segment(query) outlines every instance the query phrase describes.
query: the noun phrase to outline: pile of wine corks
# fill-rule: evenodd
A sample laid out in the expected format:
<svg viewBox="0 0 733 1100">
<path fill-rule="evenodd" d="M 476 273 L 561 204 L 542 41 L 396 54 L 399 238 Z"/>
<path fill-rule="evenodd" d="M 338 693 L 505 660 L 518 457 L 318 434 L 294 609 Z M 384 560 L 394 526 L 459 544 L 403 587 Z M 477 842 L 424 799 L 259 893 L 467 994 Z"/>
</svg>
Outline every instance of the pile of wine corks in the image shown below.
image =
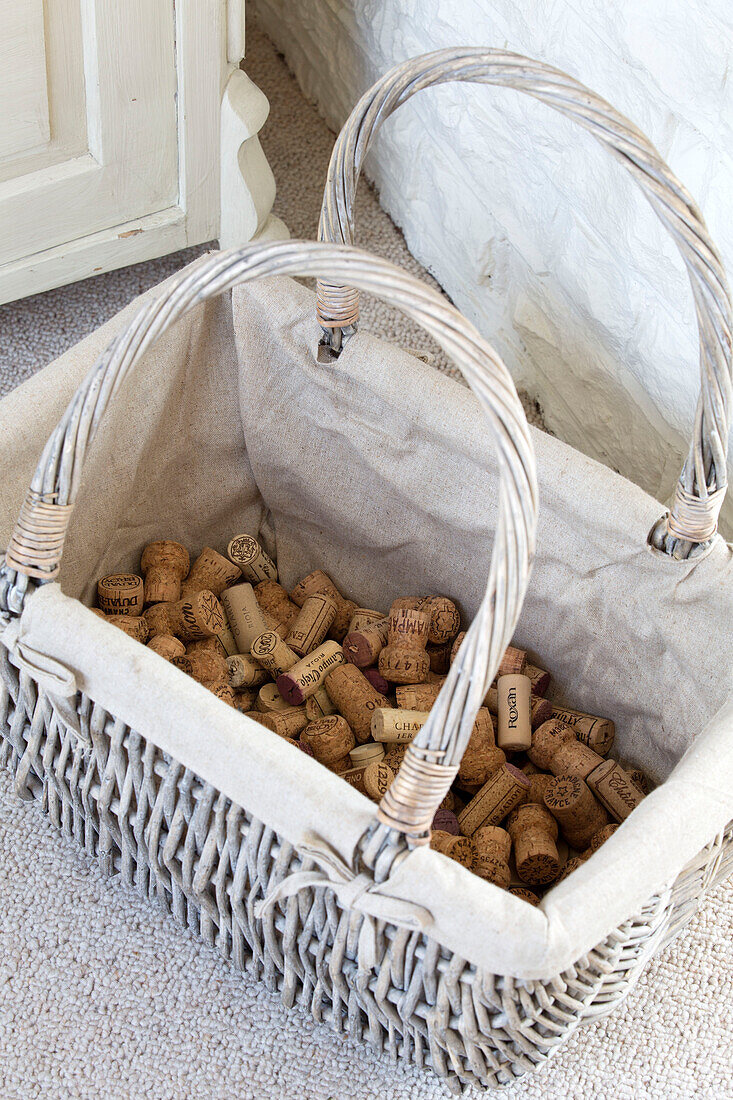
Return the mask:
<svg viewBox="0 0 733 1100">
<path fill-rule="evenodd" d="M 394 779 L 412 739 L 426 721 L 463 639 L 460 611 L 450 599 L 436 594 L 395 599 L 387 611 L 356 606 L 320 569 L 308 574 L 289 593 L 278 581 L 277 567 L 254 537 L 244 533 L 231 539 L 224 554 L 206 546 L 192 564 L 185 546 L 165 539 L 149 544 L 142 553 L 139 574 L 110 575 L 98 581 L 98 613 L 251 718 L 304 751 L 377 803 Z M 615 739 L 612 720 L 560 707 L 547 699 L 551 674 L 530 661 L 525 651 L 510 645 L 480 710 L 454 783 L 434 817 L 431 846 L 488 881 L 536 905 L 542 893 L 588 859 L 648 793 L 649 785 L 642 772 L 624 769 L 608 755 Z"/>
</svg>

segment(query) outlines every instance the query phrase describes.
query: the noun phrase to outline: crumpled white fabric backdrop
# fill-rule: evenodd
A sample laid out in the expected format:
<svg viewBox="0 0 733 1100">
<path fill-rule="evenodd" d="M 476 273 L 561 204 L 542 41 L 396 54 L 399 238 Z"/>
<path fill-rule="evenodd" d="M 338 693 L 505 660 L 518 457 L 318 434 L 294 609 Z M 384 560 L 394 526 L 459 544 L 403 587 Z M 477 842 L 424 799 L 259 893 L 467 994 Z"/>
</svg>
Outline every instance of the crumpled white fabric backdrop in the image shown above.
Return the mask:
<svg viewBox="0 0 733 1100">
<path fill-rule="evenodd" d="M 369 1050 L 342 1041 L 304 1015 L 285 1012 L 278 1000 L 230 969 L 211 951 L 134 893 L 104 879 L 98 868 L 55 832 L 36 806 L 21 805 L 12 795 L 9 777 L 0 773 L 0 1095 L 4 1098 L 172 1098 L 241 1096 L 269 1100 L 387 1097 L 421 1100 L 443 1095 L 443 1088 L 429 1077 L 395 1068 Z M 733 964 L 733 885 L 716 889 L 683 938 L 655 960 L 622 1010 L 607 1020 L 581 1030 L 554 1063 L 510 1089 L 509 1097 L 646 1098 L 733 1097 L 733 1084 L 729 1081 L 733 1007 L 729 994 Z M 281 189 L 279 213 L 297 233 L 311 233 L 331 137 L 298 94 L 268 43 L 250 32 L 250 72 L 271 99 L 276 117 L 265 145 Z M 43 327 L 43 350 L 50 358 L 117 309 L 124 301 L 171 270 L 169 259 L 21 303 L 15 310 L 27 321 L 29 341 Z M 362 242 L 400 261 L 404 245 L 366 191 Z M 416 345 L 415 334 L 383 313 L 378 319 L 400 344 Z M 43 325 L 60 305 L 72 327 Z M 17 360 L 0 382 L 13 384 L 25 370 Z M 5 307 L 12 334 L 14 307 Z M 292 157 L 296 144 L 308 157 Z M 313 211 L 303 206 L 312 195 Z"/>
</svg>

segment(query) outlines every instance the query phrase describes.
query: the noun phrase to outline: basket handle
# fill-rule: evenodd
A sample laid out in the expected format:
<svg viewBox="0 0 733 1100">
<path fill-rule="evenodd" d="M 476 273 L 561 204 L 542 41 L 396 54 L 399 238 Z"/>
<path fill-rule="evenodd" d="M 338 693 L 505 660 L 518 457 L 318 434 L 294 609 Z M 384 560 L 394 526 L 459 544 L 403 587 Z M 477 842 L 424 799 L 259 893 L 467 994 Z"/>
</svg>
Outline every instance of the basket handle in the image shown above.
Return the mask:
<svg viewBox="0 0 733 1100">
<path fill-rule="evenodd" d="M 392 69 L 362 96 L 340 132 L 331 157 L 319 228 L 319 240 L 353 242 L 353 206 L 357 182 L 371 140 L 387 117 L 417 92 L 431 86 L 455 81 L 500 85 L 525 92 L 583 126 L 628 170 L 675 241 L 685 263 L 694 296 L 699 333 L 701 389 L 690 447 L 677 484 L 671 509 L 654 527 L 649 538 L 655 547 L 676 558 L 687 558 L 714 536 L 727 485 L 727 450 L 731 419 L 731 300 L 722 261 L 693 199 L 669 169 L 649 140 L 632 124 L 603 99 L 560 70 L 523 56 L 499 50 L 478 48 L 448 48 L 413 58 Z M 358 317 L 358 292 L 352 287 L 318 281 L 317 314 L 324 333 L 323 342 L 338 354 L 343 339 L 355 331 Z"/>
<path fill-rule="evenodd" d="M 128 372 L 166 330 L 203 300 L 230 290 L 234 285 L 272 274 L 309 277 L 322 273 L 380 297 L 420 324 L 441 346 L 461 370 L 486 415 L 499 461 L 499 512 L 486 592 L 428 721 L 409 748 L 402 767 L 377 814 L 394 851 L 408 833 L 426 842 L 434 813 L 454 779 L 476 715 L 512 635 L 526 591 L 535 544 L 537 493 L 534 451 L 529 429 L 509 372 L 497 354 L 464 317 L 437 292 L 391 264 L 350 247 L 298 241 L 278 241 L 218 254 L 183 272 L 139 312 L 110 345 L 81 384 L 43 451 L 0 570 L 0 610 L 19 615 L 29 589 L 29 578 L 46 583 L 58 575 L 65 534 L 80 485 L 85 458 L 101 425 L 103 414 Z"/>
</svg>

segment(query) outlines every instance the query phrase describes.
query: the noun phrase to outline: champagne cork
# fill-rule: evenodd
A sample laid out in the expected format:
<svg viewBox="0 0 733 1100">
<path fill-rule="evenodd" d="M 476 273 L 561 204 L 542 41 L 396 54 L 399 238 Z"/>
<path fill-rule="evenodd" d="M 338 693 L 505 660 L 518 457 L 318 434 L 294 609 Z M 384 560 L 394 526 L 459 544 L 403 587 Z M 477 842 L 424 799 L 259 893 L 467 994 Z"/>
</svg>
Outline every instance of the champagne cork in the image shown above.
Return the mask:
<svg viewBox="0 0 733 1100">
<path fill-rule="evenodd" d="M 170 661 L 175 657 L 183 656 L 185 653 L 185 646 L 179 639 L 167 634 L 157 634 L 147 643 L 147 647 L 165 659 Z"/>
<path fill-rule="evenodd" d="M 559 884 L 561 882 L 586 862 L 586 857 L 582 855 L 571 857 L 567 862 L 566 862 L 562 869 L 560 874 L 556 880 L 555 885 Z"/>
<path fill-rule="evenodd" d="M 540 899 L 538 895 L 527 888 L 515 886 L 511 886 L 508 892 L 514 896 L 523 900 L 536 907 L 540 905 Z"/>
<path fill-rule="evenodd" d="M 217 632 L 216 636 L 228 657 L 237 653 L 237 644 L 232 633 L 226 623 L 222 630 Z"/>
<path fill-rule="evenodd" d="M 401 685 L 396 688 L 396 698 L 398 707 L 409 710 L 430 711 L 438 695 L 443 683 L 424 683 L 413 685 Z"/>
<path fill-rule="evenodd" d="M 579 742 L 586 745 L 601 756 L 607 755 L 613 745 L 615 737 L 615 724 L 609 719 L 601 718 L 581 712 L 553 706 L 552 717 L 564 722 L 572 728 Z"/>
<path fill-rule="evenodd" d="M 549 672 L 528 662 L 525 667 L 524 674 L 529 677 L 532 685 L 532 691 L 533 695 L 544 696 L 548 690 L 551 680 L 551 676 Z"/>
<path fill-rule="evenodd" d="M 221 700 L 231 707 L 235 707 L 235 695 L 231 688 L 228 684 L 219 682 L 202 682 L 202 686 L 206 687 L 209 690 Z"/>
<path fill-rule="evenodd" d="M 240 654 L 249 654 L 253 642 L 269 629 L 265 616 L 256 599 L 252 585 L 246 582 L 230 588 L 222 593 L 222 603 L 231 630 Z"/>
<path fill-rule="evenodd" d="M 105 620 L 117 627 L 133 639 L 144 644 L 147 642 L 149 634 L 148 626 L 144 618 L 140 616 L 114 615 L 108 615 Z"/>
<path fill-rule="evenodd" d="M 562 864 L 556 845 L 558 834 L 557 822 L 545 807 L 535 803 L 527 803 L 515 809 L 508 818 L 507 829 L 513 841 L 517 874 L 521 880 L 531 885 L 543 885 L 555 880 L 560 872 Z"/>
<path fill-rule="evenodd" d="M 246 688 L 244 689 L 234 690 L 234 704 L 237 709 L 247 714 L 254 709 L 256 698 L 256 690 L 252 688 Z"/>
<path fill-rule="evenodd" d="M 363 779 L 365 792 L 373 801 L 380 801 L 395 777 L 395 773 L 382 761 L 373 761 L 366 766 Z"/>
<path fill-rule="evenodd" d="M 492 826 L 487 826 L 477 830 L 471 838 L 476 852 L 476 860 L 475 873 L 486 880 L 504 889 L 508 888 L 511 880 L 511 873 L 508 860 L 511 848 L 511 839 L 508 832 L 500 827 Z"/>
<path fill-rule="evenodd" d="M 380 693 L 386 695 L 390 689 L 390 685 L 379 672 L 377 668 L 368 668 L 362 670 L 365 677 L 374 688 Z"/>
<path fill-rule="evenodd" d="M 506 763 L 506 756 L 503 750 L 493 745 L 480 750 L 465 752 L 460 764 L 456 782 L 461 789 L 472 795 L 476 794 L 492 775 Z"/>
<path fill-rule="evenodd" d="M 425 597 L 411 596 L 406 596 L 395 599 L 390 606 L 390 612 L 402 609 L 419 610 Z"/>
<path fill-rule="evenodd" d="M 264 612 L 272 617 L 279 626 L 286 628 L 286 634 L 299 612 L 298 606 L 291 601 L 286 590 L 276 581 L 271 580 L 258 583 L 254 589 L 256 599 Z"/>
<path fill-rule="evenodd" d="M 166 635 L 170 636 L 171 632 L 168 610 L 168 605 L 163 603 L 153 605 L 145 610 L 142 615 L 148 626 L 149 632 L 149 636 L 153 638 L 160 635 Z"/>
<path fill-rule="evenodd" d="M 518 803 L 524 799 L 529 786 L 529 781 L 520 770 L 510 764 L 504 764 L 492 774 L 483 786 L 458 816 L 462 832 L 470 836 L 483 825 L 498 825 Z"/>
<path fill-rule="evenodd" d="M 302 608 L 307 598 L 316 595 L 328 595 L 336 605 L 336 612 L 330 627 L 330 636 L 337 641 L 342 642 L 348 630 L 352 618 L 358 606 L 353 601 L 345 599 L 329 576 L 321 570 L 316 570 L 301 580 L 291 593 L 291 600 Z"/>
<path fill-rule="evenodd" d="M 351 762 L 354 767 L 365 766 L 374 761 L 379 762 L 385 755 L 384 745 L 375 743 L 366 743 L 364 744 L 355 746 L 349 753 Z"/>
<path fill-rule="evenodd" d="M 307 727 L 308 723 L 303 706 L 279 711 L 270 711 L 266 713 L 258 711 L 251 712 L 249 716 L 268 729 L 280 736 L 295 738 Z"/>
<path fill-rule="evenodd" d="M 451 664 L 454 662 L 461 645 L 466 635 L 466 631 L 461 631 L 455 638 L 451 646 L 450 659 Z"/>
<path fill-rule="evenodd" d="M 187 656 L 182 655 L 171 658 L 170 663 L 184 673 L 189 676 L 192 674 L 191 663 Z"/>
<path fill-rule="evenodd" d="M 620 826 L 616 823 L 612 823 L 603 827 L 592 837 L 586 850 L 582 855 L 587 858 L 601 847 Z"/>
<path fill-rule="evenodd" d="M 435 645 L 428 643 L 426 650 L 430 664 L 430 672 L 438 675 L 443 676 L 449 671 L 450 663 L 450 654 L 453 643 L 449 642 L 442 645 Z"/>
<path fill-rule="evenodd" d="M 576 775 L 566 774 L 555 777 L 549 785 L 544 796 L 544 805 L 558 822 L 565 838 L 570 846 L 580 851 L 585 849 L 594 835 L 610 821 L 604 808 L 596 800 L 584 779 Z"/>
<path fill-rule="evenodd" d="M 531 695 L 531 683 L 528 677 L 520 674 L 500 675 L 497 682 L 498 704 L 498 722 L 497 745 L 505 751 L 525 751 L 532 746 L 532 737 L 530 703 Z"/>
<path fill-rule="evenodd" d="M 573 729 L 561 720 L 553 718 L 538 728 L 532 735 L 532 744 L 528 752 L 531 761 L 545 771 L 551 771 L 554 775 L 567 774 L 576 775 L 583 779 L 602 762 L 602 758 L 590 748 L 577 741 Z"/>
<path fill-rule="evenodd" d="M 241 534 L 234 537 L 227 546 L 227 554 L 231 562 L 236 566 L 247 581 L 254 584 L 268 580 L 277 581 L 278 574 L 276 566 L 255 538 L 248 534 Z"/>
<path fill-rule="evenodd" d="M 268 673 L 252 657 L 246 654 L 236 654 L 226 659 L 230 686 L 234 689 L 258 687 L 268 682 Z"/>
<path fill-rule="evenodd" d="M 145 576 L 144 589 L 144 601 L 146 605 L 167 602 L 177 602 L 181 597 L 181 585 L 190 568 L 190 560 L 188 552 L 182 544 L 169 540 L 159 540 L 146 545 L 141 558 L 141 570 Z"/>
<path fill-rule="evenodd" d="M 433 595 L 421 600 L 420 609 L 427 612 L 430 616 L 430 622 L 428 634 L 428 641 L 434 645 L 444 645 L 452 641 L 460 631 L 460 614 L 455 604 L 446 597 Z"/>
<path fill-rule="evenodd" d="M 496 674 L 497 678 L 506 675 L 519 674 L 523 674 L 527 661 L 526 652 L 510 645 L 505 651 Z"/>
<path fill-rule="evenodd" d="M 197 592 L 189 598 L 184 598 L 175 604 L 167 605 L 170 632 L 184 641 L 192 641 L 216 635 L 225 625 L 224 612 L 220 603 L 211 591 L 204 590 Z"/>
<path fill-rule="evenodd" d="M 350 622 L 348 631 L 349 633 L 361 631 L 386 618 L 383 612 L 366 608 L 357 607 L 355 610 Z"/>
<path fill-rule="evenodd" d="M 191 652 L 189 648 L 186 653 L 190 663 L 191 669 L 190 675 L 199 682 L 207 686 L 223 683 L 227 683 L 228 677 L 227 660 L 219 654 L 204 650 Z"/>
<path fill-rule="evenodd" d="M 384 617 L 355 631 L 351 631 L 344 637 L 343 644 L 344 654 L 347 660 L 362 669 L 374 664 L 387 642 L 389 623 L 388 617 Z"/>
<path fill-rule="evenodd" d="M 430 831 L 440 831 L 449 833 L 452 835 L 460 835 L 460 829 L 456 815 L 451 810 L 439 808 L 435 813 Z"/>
<path fill-rule="evenodd" d="M 622 822 L 645 797 L 644 792 L 638 788 L 625 771 L 614 760 L 604 760 L 587 777 L 588 785 L 598 800 L 609 812 L 616 821 Z"/>
<path fill-rule="evenodd" d="M 276 678 L 296 665 L 300 658 L 275 631 L 268 630 L 258 636 L 252 643 L 250 649 L 250 656 L 273 677 Z"/>
<path fill-rule="evenodd" d="M 258 691 L 255 706 L 258 711 L 265 712 L 274 712 L 289 710 L 294 705 L 282 698 L 275 684 L 271 683 L 265 683 Z"/>
<path fill-rule="evenodd" d="M 652 788 L 650 780 L 641 769 L 632 769 L 627 771 L 627 773 L 632 782 L 639 788 L 645 796 L 649 794 Z"/>
<path fill-rule="evenodd" d="M 205 590 L 213 592 L 215 596 L 220 597 L 227 586 L 241 580 L 241 573 L 238 567 L 224 557 L 211 547 L 204 547 L 202 551 L 192 565 L 187 577 L 182 581 L 181 592 L 182 598 L 189 598 L 197 592 Z"/>
<path fill-rule="evenodd" d="M 309 721 L 315 721 L 332 714 L 337 713 L 337 709 L 332 702 L 324 687 L 318 687 L 314 694 L 306 699 L 305 705 Z"/>
<path fill-rule="evenodd" d="M 337 608 L 335 602 L 329 595 L 317 594 L 306 598 L 298 615 L 291 625 L 285 641 L 301 658 L 323 642 L 335 617 Z"/>
<path fill-rule="evenodd" d="M 99 607 L 106 615 L 122 615 L 134 617 L 141 615 L 143 610 L 144 594 L 144 583 L 141 577 L 128 573 L 120 573 L 106 576 L 99 580 L 97 586 L 97 598 Z"/>
<path fill-rule="evenodd" d="M 346 757 L 347 768 L 351 762 L 348 755 L 355 745 L 355 739 L 352 731 L 345 719 L 339 715 L 332 715 L 312 723 L 305 727 L 301 734 L 301 741 L 310 746 L 316 759 L 327 767 L 331 767 Z"/>
<path fill-rule="evenodd" d="M 456 861 L 470 871 L 475 871 L 477 859 L 475 849 L 471 840 L 464 836 L 455 836 L 449 833 L 437 830 L 431 834 L 430 847 Z"/>
<path fill-rule="evenodd" d="M 378 668 L 381 674 L 391 683 L 404 684 L 412 684 L 424 682 L 429 672 L 429 660 L 425 648 L 430 621 L 430 615 L 425 611 L 406 609 L 398 609 L 389 613 L 388 645 L 379 652 Z"/>
<path fill-rule="evenodd" d="M 277 677 L 277 687 L 282 697 L 292 705 L 299 705 L 316 692 L 330 672 L 335 668 L 345 663 L 342 647 L 334 641 L 327 641 Z"/>
<path fill-rule="evenodd" d="M 391 705 L 385 696 L 375 690 L 355 665 L 347 664 L 338 667 L 328 674 L 325 680 L 325 688 L 332 702 L 350 725 L 358 742 L 362 743 L 370 740 L 371 728 L 371 717 L 374 710 Z"/>
<path fill-rule="evenodd" d="M 544 806 L 544 795 L 550 783 L 552 782 L 553 776 L 543 773 L 536 773 L 528 776 L 530 785 L 527 793 L 526 802 Z"/>
<path fill-rule="evenodd" d="M 372 714 L 371 721 L 371 735 L 374 740 L 385 743 L 400 743 L 411 742 L 418 731 L 425 723 L 429 715 L 423 712 L 390 708 L 377 708 Z"/>
</svg>

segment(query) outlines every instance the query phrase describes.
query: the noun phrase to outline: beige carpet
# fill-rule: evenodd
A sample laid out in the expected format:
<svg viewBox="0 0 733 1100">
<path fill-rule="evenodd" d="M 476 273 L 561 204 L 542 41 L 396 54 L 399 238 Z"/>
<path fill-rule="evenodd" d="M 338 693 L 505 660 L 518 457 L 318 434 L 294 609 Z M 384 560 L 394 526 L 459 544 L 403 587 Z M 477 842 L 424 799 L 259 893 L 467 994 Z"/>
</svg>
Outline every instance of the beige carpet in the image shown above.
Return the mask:
<svg viewBox="0 0 733 1100">
<path fill-rule="evenodd" d="M 156 1100 L 297 1100 L 430 1100 L 445 1094 L 430 1076 L 398 1069 L 372 1052 L 340 1039 L 299 1012 L 285 1013 L 277 999 L 225 965 L 216 954 L 128 889 L 103 877 L 99 869 L 52 828 L 36 806 L 17 802 L 6 775 L 0 775 L 0 1100 L 123 1100 L 146 1097 Z M 512 1100 L 531 1097 L 546 1100 L 687 1100 L 691 1097 L 732 1099 L 733 1027 L 733 886 L 729 883 L 710 894 L 684 936 L 654 961 L 620 1011 L 607 1020 L 582 1029 L 551 1063 L 504 1094 Z M 0 395 L 202 249 L 191 250 L 0 308 Z M 332 136 L 303 99 L 269 44 L 250 26 L 247 69 L 272 102 L 272 117 L 262 140 L 280 186 L 276 210 L 297 236 L 313 236 Z M 358 209 L 358 241 L 425 277 L 368 188 L 362 188 Z M 366 304 L 363 323 L 405 346 L 429 349 L 427 338 L 385 308 Z"/>
</svg>

